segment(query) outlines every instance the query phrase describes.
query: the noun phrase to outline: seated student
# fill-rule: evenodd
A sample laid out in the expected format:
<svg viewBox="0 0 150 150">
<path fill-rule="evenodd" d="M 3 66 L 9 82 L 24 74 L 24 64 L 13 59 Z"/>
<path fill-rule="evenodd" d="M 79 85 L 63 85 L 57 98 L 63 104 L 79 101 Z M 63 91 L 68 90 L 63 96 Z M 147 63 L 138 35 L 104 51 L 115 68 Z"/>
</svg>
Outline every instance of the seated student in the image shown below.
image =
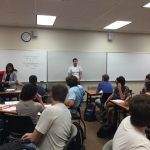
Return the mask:
<svg viewBox="0 0 150 150">
<path fill-rule="evenodd" d="M 66 78 L 66 82 L 69 87 L 70 87 L 69 90 L 67 100 L 66 99 L 65 103 L 70 109 L 72 116 L 76 116 L 77 112 L 77 110 L 79 107 L 81 102 L 82 102 L 84 94 L 84 90 L 82 86 L 80 85 L 78 85 L 78 81 L 77 77 L 73 76 L 70 76 Z"/>
<path fill-rule="evenodd" d="M 16 87 L 17 78 L 16 69 L 14 69 L 14 67 L 12 63 L 8 63 L 6 66 L 6 71 L 5 71 L 3 76 L 2 81 L 5 85 L 5 86 L 9 88 L 9 87 L 13 88 L 17 88 Z"/>
<path fill-rule="evenodd" d="M 106 108 L 107 112 L 107 119 L 108 123 L 111 123 L 112 122 L 111 118 L 112 120 L 112 112 L 114 109 L 114 105 L 109 101 L 115 99 L 120 99 L 124 100 L 128 97 L 130 93 L 129 94 L 129 89 L 126 85 L 125 87 L 125 82 L 126 82 L 124 77 L 122 76 L 118 76 L 120 77 L 116 78 L 116 85 L 117 85 L 113 92 L 109 97 L 105 103 L 104 106 Z"/>
<path fill-rule="evenodd" d="M 145 82 L 144 80 L 145 84 L 146 82 L 150 82 L 150 74 L 147 74 L 145 78 Z M 143 94 L 145 94 L 146 91 L 145 86 L 140 93 Z"/>
<path fill-rule="evenodd" d="M 67 141 L 70 136 L 71 130 L 71 116 L 70 112 L 66 106 L 65 107 L 64 103 L 68 90 L 66 86 L 59 84 L 52 86 L 51 95 L 51 102 L 52 106 L 45 108 L 41 115 L 33 133 L 26 133 L 22 138 L 22 140 L 29 140 L 34 143 L 37 144 L 37 149 L 40 150 L 63 150 L 64 146 L 65 146 Z"/>
<path fill-rule="evenodd" d="M 29 83 L 31 83 L 37 86 L 37 90 L 38 94 L 42 96 L 43 100 L 47 101 L 48 97 L 48 95 L 45 89 L 41 86 L 37 84 L 37 76 L 33 75 L 32 74 L 29 78 Z"/>
<path fill-rule="evenodd" d="M 101 91 L 104 93 L 112 93 L 113 91 L 112 85 L 110 81 L 109 83 L 109 76 L 107 74 L 103 74 L 105 75 L 102 75 L 102 80 L 103 81 L 99 82 L 97 89 L 97 93 Z M 100 99 L 97 99 L 95 102 L 95 103 L 99 108 L 101 104 Z"/>
<path fill-rule="evenodd" d="M 121 123 L 116 132 L 113 139 L 113 150 L 150 150 L 150 142 L 146 137 L 145 133 L 146 125 L 147 127 L 150 123 L 150 96 L 148 95 L 137 95 L 133 97 L 129 104 L 129 110 L 130 116 L 126 117 Z"/>
<path fill-rule="evenodd" d="M 148 82 L 145 82 L 144 86 L 145 84 L 145 94 L 150 95 L 150 81 L 146 81 Z"/>
<path fill-rule="evenodd" d="M 31 84 L 27 84 L 23 86 L 20 96 L 20 100 L 21 99 L 16 106 L 16 111 L 18 115 L 23 116 L 30 116 L 34 124 L 36 124 L 38 120 L 39 116 L 38 118 L 38 112 L 42 112 L 44 108 L 44 105 L 41 97 L 38 93 L 37 95 L 37 87 L 35 85 Z M 34 102 L 33 100 L 35 97 L 38 101 L 39 102 Z"/>
<path fill-rule="evenodd" d="M 3 75 L 2 80 L 3 85 L 4 83 L 4 88 L 11 88 L 16 89 L 16 86 L 18 82 L 17 77 L 17 73 L 15 68 L 14 70 L 14 67 L 12 63 L 8 63 L 6 66 L 6 70 Z M 1 99 L 2 104 L 6 99 L 7 98 L 12 99 L 13 97 L 17 97 L 17 96 L 13 94 L 8 94 L 10 95 L 1 95 L 2 101 Z"/>
</svg>

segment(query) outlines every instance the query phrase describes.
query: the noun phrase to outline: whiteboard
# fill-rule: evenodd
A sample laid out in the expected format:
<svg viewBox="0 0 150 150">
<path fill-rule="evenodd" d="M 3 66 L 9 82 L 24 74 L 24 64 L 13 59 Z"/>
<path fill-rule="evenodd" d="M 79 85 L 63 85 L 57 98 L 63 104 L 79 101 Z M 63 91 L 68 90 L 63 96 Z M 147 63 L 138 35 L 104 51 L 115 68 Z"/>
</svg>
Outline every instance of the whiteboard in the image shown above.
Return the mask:
<svg viewBox="0 0 150 150">
<path fill-rule="evenodd" d="M 106 53 L 94 52 L 74 52 L 54 51 L 48 51 L 48 81 L 65 81 L 65 79 L 68 74 L 68 69 L 72 64 L 72 60 L 73 58 L 77 58 L 78 60 L 78 65 L 82 67 L 83 70 L 82 81 L 97 81 L 101 80 L 101 76 L 106 73 Z"/>
<path fill-rule="evenodd" d="M 0 70 L 5 70 L 6 65 L 9 63 L 13 63 L 14 67 L 14 68 L 18 70 L 17 74 L 18 78 L 19 81 L 24 82 L 28 82 L 29 80 L 29 76 L 32 75 L 36 75 L 38 79 L 38 81 L 47 81 L 47 51 L 39 51 L 15 50 L 0 50 Z"/>
<path fill-rule="evenodd" d="M 144 80 L 146 75 L 149 73 L 150 73 L 150 54 L 142 53 L 108 53 L 107 62 L 107 73 L 109 74 L 110 78 L 110 80 L 115 80 L 116 78 L 117 77 L 121 75 L 125 77 L 127 79 L 125 80 L 133 81 Z"/>
</svg>

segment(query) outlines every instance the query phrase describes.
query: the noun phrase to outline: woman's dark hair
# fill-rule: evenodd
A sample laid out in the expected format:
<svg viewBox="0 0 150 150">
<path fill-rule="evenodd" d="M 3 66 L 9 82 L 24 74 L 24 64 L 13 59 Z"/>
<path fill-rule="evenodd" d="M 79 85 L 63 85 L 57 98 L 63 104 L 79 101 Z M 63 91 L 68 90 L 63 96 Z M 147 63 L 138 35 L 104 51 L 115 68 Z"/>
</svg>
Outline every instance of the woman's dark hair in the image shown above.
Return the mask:
<svg viewBox="0 0 150 150">
<path fill-rule="evenodd" d="M 37 76 L 33 75 L 32 74 L 29 78 L 29 83 L 35 84 L 36 86 L 37 80 Z"/>
<path fill-rule="evenodd" d="M 29 84 L 24 85 L 21 92 L 20 97 L 21 100 L 26 101 L 33 99 L 37 93 L 37 86 L 33 85 L 35 84 L 27 83 Z"/>
<path fill-rule="evenodd" d="M 14 70 L 14 67 L 12 63 L 8 63 L 6 66 L 6 73 L 8 73 L 8 69 L 9 67 L 13 69 L 12 70 L 11 72 L 15 71 Z"/>
<path fill-rule="evenodd" d="M 66 82 L 69 87 L 73 87 L 78 85 L 78 80 L 76 76 L 68 76 L 70 77 L 66 77 Z"/>
<path fill-rule="evenodd" d="M 123 86 L 125 85 L 125 81 L 126 82 L 124 77 L 122 76 L 120 76 L 116 78 L 117 79 L 115 80 Z"/>
<path fill-rule="evenodd" d="M 103 75 L 102 76 L 102 80 L 105 81 L 109 81 L 109 75 L 105 74 Z"/>
<path fill-rule="evenodd" d="M 66 98 L 68 91 L 67 87 L 65 85 L 61 84 L 57 84 L 53 86 L 51 90 L 52 96 L 55 101 L 64 102 Z"/>
<path fill-rule="evenodd" d="M 129 102 L 129 110 L 131 117 L 131 122 L 134 126 L 141 127 L 147 127 L 145 126 L 150 125 L 150 96 L 145 94 L 139 94 L 141 95 L 137 95 L 132 98 Z"/>
</svg>

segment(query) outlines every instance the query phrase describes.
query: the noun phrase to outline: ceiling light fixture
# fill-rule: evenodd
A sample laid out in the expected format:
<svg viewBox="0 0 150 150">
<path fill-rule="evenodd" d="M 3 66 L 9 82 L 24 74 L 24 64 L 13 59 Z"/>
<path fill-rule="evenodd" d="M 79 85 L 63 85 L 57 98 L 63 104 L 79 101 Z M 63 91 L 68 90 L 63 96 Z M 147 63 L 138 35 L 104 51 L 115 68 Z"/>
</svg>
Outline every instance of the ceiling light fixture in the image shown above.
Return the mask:
<svg viewBox="0 0 150 150">
<path fill-rule="evenodd" d="M 149 8 L 150 8 L 150 2 L 145 5 L 142 7 Z"/>
<path fill-rule="evenodd" d="M 103 28 L 106 29 L 115 29 L 113 30 L 118 29 L 122 27 L 131 23 L 131 21 L 116 21 L 111 24 Z"/>
<path fill-rule="evenodd" d="M 56 16 L 40 15 L 37 15 L 37 25 L 47 25 L 52 26 L 54 24 L 56 17 Z"/>
</svg>

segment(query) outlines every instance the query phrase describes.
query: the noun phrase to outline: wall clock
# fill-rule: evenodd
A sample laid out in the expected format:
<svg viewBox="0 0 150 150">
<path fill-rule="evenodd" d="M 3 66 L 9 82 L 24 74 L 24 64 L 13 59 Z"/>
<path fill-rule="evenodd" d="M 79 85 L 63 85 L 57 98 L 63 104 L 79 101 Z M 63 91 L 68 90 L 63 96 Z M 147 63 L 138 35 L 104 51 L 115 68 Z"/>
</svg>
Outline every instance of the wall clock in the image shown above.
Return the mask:
<svg viewBox="0 0 150 150">
<path fill-rule="evenodd" d="M 23 32 L 21 35 L 21 39 L 25 42 L 29 42 L 31 39 L 31 34 L 28 32 Z"/>
</svg>

